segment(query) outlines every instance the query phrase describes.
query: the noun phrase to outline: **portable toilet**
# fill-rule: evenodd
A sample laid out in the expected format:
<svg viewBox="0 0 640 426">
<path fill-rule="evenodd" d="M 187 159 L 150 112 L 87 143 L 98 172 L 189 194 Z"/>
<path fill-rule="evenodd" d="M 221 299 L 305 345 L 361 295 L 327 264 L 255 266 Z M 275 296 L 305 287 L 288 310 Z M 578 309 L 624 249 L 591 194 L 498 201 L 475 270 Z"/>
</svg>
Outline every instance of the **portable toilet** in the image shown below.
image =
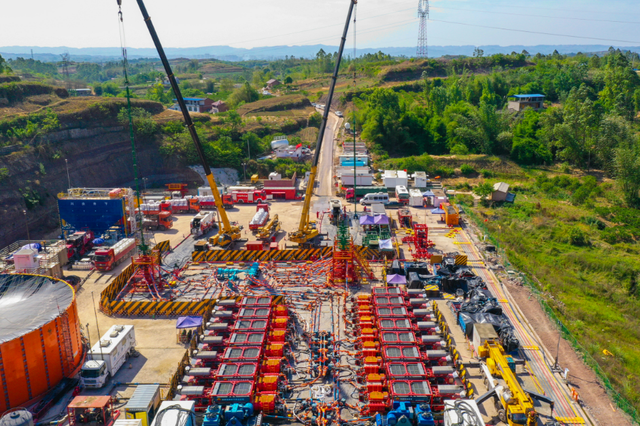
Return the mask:
<svg viewBox="0 0 640 426">
<path fill-rule="evenodd" d="M 37 257 L 38 251 L 34 249 L 28 248 L 24 248 L 13 254 L 13 257 L 16 271 L 24 271 L 33 270 L 38 268 L 39 264 Z"/>
<path fill-rule="evenodd" d="M 160 403 L 160 385 L 139 385 L 136 389 L 124 408 L 125 416 L 126 419 L 141 419 L 141 426 L 150 426 Z"/>
</svg>

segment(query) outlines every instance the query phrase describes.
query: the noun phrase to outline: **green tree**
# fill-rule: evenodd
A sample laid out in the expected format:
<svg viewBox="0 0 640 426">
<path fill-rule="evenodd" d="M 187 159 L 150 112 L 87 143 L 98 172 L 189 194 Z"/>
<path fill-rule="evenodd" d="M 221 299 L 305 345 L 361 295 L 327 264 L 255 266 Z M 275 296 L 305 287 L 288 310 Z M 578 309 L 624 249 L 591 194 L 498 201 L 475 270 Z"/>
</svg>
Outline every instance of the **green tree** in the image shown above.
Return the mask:
<svg viewBox="0 0 640 426">
<path fill-rule="evenodd" d="M 237 133 L 244 124 L 242 118 L 238 112 L 233 110 L 228 112 L 227 116 L 222 121 L 228 126 L 232 133 Z"/>
<path fill-rule="evenodd" d="M 145 98 L 151 100 L 165 104 L 173 102 L 168 93 L 166 93 L 163 85 L 160 81 L 147 89 L 147 93 Z M 173 93 L 172 91 L 169 93 Z"/>
<path fill-rule="evenodd" d="M 493 187 L 490 183 L 486 182 L 483 182 L 479 184 L 473 189 L 474 194 L 475 194 L 481 197 L 481 199 L 485 199 L 490 195 L 493 193 Z"/>
<path fill-rule="evenodd" d="M 104 97 L 115 97 L 120 91 L 120 89 L 115 83 L 111 82 L 107 82 L 102 84 L 102 92 Z"/>
<path fill-rule="evenodd" d="M 220 90 L 223 92 L 229 92 L 233 91 L 234 87 L 234 84 L 232 80 L 228 78 L 225 78 L 221 81 L 220 86 Z"/>
<path fill-rule="evenodd" d="M 591 99 L 593 95 L 592 90 L 584 84 L 578 89 L 572 89 L 562 109 L 563 122 L 555 126 L 553 130 L 556 145 L 559 149 L 558 154 L 559 158 L 580 166 L 590 167 L 591 157 L 603 111 L 601 105 Z"/>
<path fill-rule="evenodd" d="M 629 139 L 622 142 L 615 150 L 615 171 L 618 184 L 623 193 L 625 201 L 629 207 L 640 207 L 640 148 L 637 140 L 633 140 Z"/>
<path fill-rule="evenodd" d="M 135 136 L 142 138 L 150 138 L 158 132 L 159 127 L 158 123 L 153 120 L 150 113 L 142 108 L 133 107 L 131 111 L 131 114 Z M 129 117 L 127 108 L 122 108 L 118 114 L 118 121 L 125 126 L 129 126 Z"/>
<path fill-rule="evenodd" d="M 284 80 L 284 84 L 292 84 L 293 82 L 293 80 L 291 76 L 287 76 Z"/>
<path fill-rule="evenodd" d="M 228 99 L 228 101 L 232 106 L 237 107 L 241 103 L 248 103 L 257 101 L 259 99 L 259 95 L 257 91 L 246 81 L 241 87 L 235 89 L 231 94 Z"/>
</svg>

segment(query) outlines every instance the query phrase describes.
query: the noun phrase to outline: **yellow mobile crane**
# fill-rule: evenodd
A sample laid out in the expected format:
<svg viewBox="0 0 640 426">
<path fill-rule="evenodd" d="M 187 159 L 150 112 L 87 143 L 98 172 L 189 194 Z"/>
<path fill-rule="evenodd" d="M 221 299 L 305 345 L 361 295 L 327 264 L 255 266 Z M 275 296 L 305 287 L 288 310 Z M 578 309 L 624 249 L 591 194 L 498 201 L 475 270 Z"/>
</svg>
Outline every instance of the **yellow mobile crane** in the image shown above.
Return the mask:
<svg viewBox="0 0 640 426">
<path fill-rule="evenodd" d="M 299 226 L 297 230 L 290 234 L 289 239 L 293 242 L 302 245 L 310 245 L 319 234 L 314 222 L 309 221 L 310 205 L 316 178 L 318 162 L 327 121 L 338 74 L 339 68 L 348 30 L 350 20 L 354 6 L 357 4 L 357 0 L 351 0 L 349 10 L 340 44 L 335 67 L 325 108 L 317 139 L 316 150 L 313 158 L 305 195 Z"/>
<path fill-rule="evenodd" d="M 535 410 L 532 398 L 549 403 L 553 412 L 554 401 L 542 395 L 523 390 L 518 381 L 515 374 L 515 368 L 516 364 L 513 358 L 505 353 L 504 348 L 497 342 L 488 339 L 478 350 L 479 356 L 485 359 L 485 363 L 481 365 L 489 391 L 483 395 L 479 396 L 475 401 L 479 404 L 492 397 L 497 398 L 496 406 L 500 420 L 510 426 L 524 425 L 529 426 L 536 426 L 538 414 Z M 500 382 L 494 377 L 500 377 Z"/>
<path fill-rule="evenodd" d="M 209 239 L 212 244 L 224 247 L 241 237 L 241 228 L 236 225 L 232 225 L 229 220 L 225 211 L 221 197 L 209 166 L 205 158 L 202 147 L 178 85 L 150 17 L 142 0 L 136 0 L 152 39 L 159 55 L 184 118 L 185 123 L 188 129 L 205 172 L 206 178 L 211 189 L 215 202 L 216 207 L 222 223 L 218 233 Z M 118 6 L 121 6 L 122 0 L 117 0 Z"/>
<path fill-rule="evenodd" d="M 281 228 L 281 222 L 280 222 L 277 214 L 275 214 L 265 226 L 261 227 L 258 231 L 257 239 L 266 240 L 271 238 L 271 237 L 279 232 Z"/>
</svg>

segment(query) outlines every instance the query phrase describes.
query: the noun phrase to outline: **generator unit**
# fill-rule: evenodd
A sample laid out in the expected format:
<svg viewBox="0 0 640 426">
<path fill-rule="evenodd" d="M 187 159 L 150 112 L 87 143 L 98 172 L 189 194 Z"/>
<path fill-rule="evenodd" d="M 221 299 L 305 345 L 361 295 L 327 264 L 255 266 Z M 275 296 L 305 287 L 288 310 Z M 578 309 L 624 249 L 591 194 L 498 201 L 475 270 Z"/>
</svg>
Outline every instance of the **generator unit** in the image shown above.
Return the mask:
<svg viewBox="0 0 640 426">
<path fill-rule="evenodd" d="M 380 333 L 380 340 L 383 345 L 415 345 L 418 343 L 414 333 L 411 331 L 387 331 Z"/>
<path fill-rule="evenodd" d="M 417 361 L 411 362 L 397 362 L 395 361 L 384 364 L 385 372 L 389 380 L 410 378 L 426 380 L 428 379 L 430 375 L 427 369 L 422 362 Z"/>
<path fill-rule="evenodd" d="M 251 380 L 255 381 L 259 371 L 257 362 L 255 363 L 236 362 L 232 363 L 224 363 L 219 366 L 215 376 L 218 381 L 234 380 Z"/>
<path fill-rule="evenodd" d="M 393 361 L 399 361 L 420 360 L 422 359 L 422 355 L 418 347 L 414 346 L 386 346 L 382 348 L 382 357 L 386 362 Z"/>
<path fill-rule="evenodd" d="M 258 362 L 262 354 L 262 347 L 246 346 L 248 347 L 229 347 L 225 349 L 220 359 L 222 363 L 237 362 Z"/>
<path fill-rule="evenodd" d="M 215 381 L 210 391 L 210 397 L 212 403 L 227 405 L 237 403 L 250 403 L 252 399 L 254 391 L 254 381 Z"/>
<path fill-rule="evenodd" d="M 417 403 L 425 403 L 429 404 L 431 402 L 432 392 L 429 382 L 425 380 L 391 380 L 389 383 L 389 396 L 393 402 L 402 401 Z"/>
<path fill-rule="evenodd" d="M 269 321 L 265 319 L 246 319 L 248 320 L 242 319 L 244 320 L 239 320 L 232 326 L 231 331 L 236 332 L 259 331 L 265 332 L 269 324 Z"/>
<path fill-rule="evenodd" d="M 377 324 L 380 331 L 393 330 L 406 330 L 410 331 L 414 329 L 413 325 L 410 320 L 406 319 L 394 318 L 386 318 L 382 319 L 379 319 Z"/>
</svg>

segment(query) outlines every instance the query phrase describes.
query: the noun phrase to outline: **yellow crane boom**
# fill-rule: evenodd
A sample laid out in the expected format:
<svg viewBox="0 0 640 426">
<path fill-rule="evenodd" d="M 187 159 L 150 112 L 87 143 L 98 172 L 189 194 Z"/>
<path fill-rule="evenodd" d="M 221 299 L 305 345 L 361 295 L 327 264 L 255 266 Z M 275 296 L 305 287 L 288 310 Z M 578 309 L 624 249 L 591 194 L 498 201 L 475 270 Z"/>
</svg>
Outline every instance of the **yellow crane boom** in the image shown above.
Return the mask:
<svg viewBox="0 0 640 426">
<path fill-rule="evenodd" d="M 267 224 L 259 229 L 257 238 L 262 240 L 271 238 L 270 237 L 274 234 L 279 231 L 281 226 L 281 222 L 280 222 L 277 214 L 275 214 L 270 220 Z"/>
<path fill-rule="evenodd" d="M 316 150 L 312 162 L 311 169 L 307 185 L 299 226 L 297 230 L 290 234 L 289 239 L 293 242 L 303 245 L 308 244 L 319 234 L 314 222 L 309 221 L 310 205 L 316 178 L 318 162 L 332 100 L 333 95 L 336 83 L 349 25 L 354 6 L 357 4 L 357 0 L 351 0 L 349 9 L 341 40 L 327 100 L 326 105 L 324 109 L 322 121 L 320 126 L 316 146 Z"/>
<path fill-rule="evenodd" d="M 503 408 L 498 413 L 500 420 L 510 426 L 524 425 L 529 426 L 536 426 L 538 415 L 534 407 L 532 396 L 550 404 L 553 410 L 553 401 L 546 397 L 530 392 L 524 391 L 519 383 L 515 374 L 515 362 L 512 357 L 506 354 L 503 347 L 497 342 L 488 339 L 478 350 L 479 356 L 485 360 L 487 380 L 491 390 L 476 399 L 479 404 L 492 396 L 499 398 Z M 492 376 L 500 377 L 504 382 L 504 386 L 494 385 Z"/>
<path fill-rule="evenodd" d="M 181 111 L 183 115 L 186 126 L 190 134 L 199 157 L 204 169 L 206 178 L 212 192 L 217 210 L 222 223 L 222 227 L 216 236 L 210 238 L 214 245 L 225 246 L 241 237 L 241 228 L 231 224 L 226 214 L 223 204 L 222 199 L 209 166 L 204 155 L 203 149 L 192 120 L 188 111 L 180 90 L 150 17 L 142 0 L 136 0 L 155 46 L 157 50 L 164 68 L 167 75 Z M 117 0 L 119 6 L 122 0 Z"/>
</svg>

